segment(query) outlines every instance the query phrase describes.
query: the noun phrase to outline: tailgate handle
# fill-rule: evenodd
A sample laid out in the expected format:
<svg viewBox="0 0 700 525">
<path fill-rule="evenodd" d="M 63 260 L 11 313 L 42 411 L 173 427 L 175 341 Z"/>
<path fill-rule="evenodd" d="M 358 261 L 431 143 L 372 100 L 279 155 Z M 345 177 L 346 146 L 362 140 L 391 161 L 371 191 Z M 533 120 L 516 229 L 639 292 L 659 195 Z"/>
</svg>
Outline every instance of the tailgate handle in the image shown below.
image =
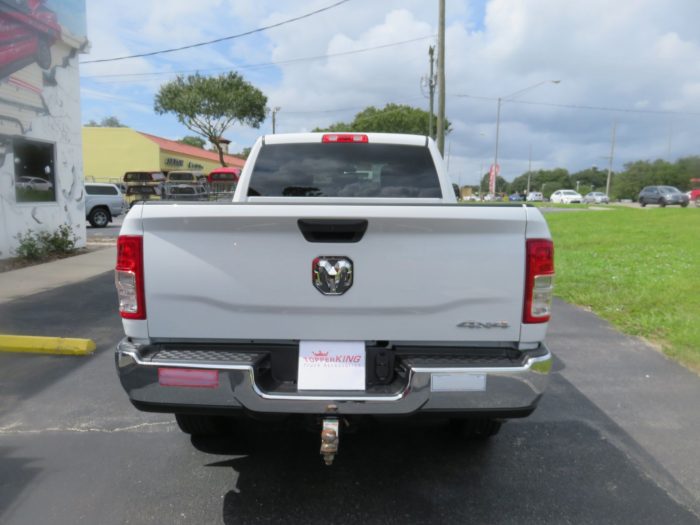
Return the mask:
<svg viewBox="0 0 700 525">
<path fill-rule="evenodd" d="M 297 222 L 300 230 L 308 242 L 321 243 L 355 243 L 360 241 L 366 232 L 368 225 L 368 221 L 363 219 L 299 219 Z"/>
</svg>

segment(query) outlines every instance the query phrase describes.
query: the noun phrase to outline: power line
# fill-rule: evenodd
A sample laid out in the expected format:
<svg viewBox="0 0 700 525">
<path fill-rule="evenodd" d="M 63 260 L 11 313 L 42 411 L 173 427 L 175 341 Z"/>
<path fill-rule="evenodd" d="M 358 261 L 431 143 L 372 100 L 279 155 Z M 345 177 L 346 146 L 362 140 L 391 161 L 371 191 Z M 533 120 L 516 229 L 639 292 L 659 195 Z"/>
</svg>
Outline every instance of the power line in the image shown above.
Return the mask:
<svg viewBox="0 0 700 525">
<path fill-rule="evenodd" d="M 338 113 L 347 111 L 362 110 L 367 108 L 369 106 L 356 106 L 354 107 L 336 108 L 332 109 L 310 110 L 291 110 L 289 111 L 285 110 L 284 114 L 310 114 L 333 113 Z M 417 96 L 393 103 L 399 105 L 404 105 L 409 102 L 424 98 L 421 96 Z M 401 108 L 395 110 L 385 111 L 382 113 L 383 115 L 401 111 Z M 386 106 L 389 103 L 385 103 Z"/>
<path fill-rule="evenodd" d="M 82 62 L 80 64 L 111 62 L 129 59 L 145 57 L 174 52 L 212 44 L 235 39 L 261 32 L 307 18 L 312 16 L 339 6 L 351 0 L 341 0 L 333 4 L 302 15 L 273 24 L 238 34 L 179 47 L 144 53 L 112 58 L 91 60 Z"/>
<path fill-rule="evenodd" d="M 226 71 L 234 69 L 238 70 L 255 69 L 287 64 L 351 55 L 372 51 L 424 40 L 434 38 L 436 35 L 427 35 L 422 37 L 370 47 L 350 51 L 296 58 L 279 61 L 251 64 L 221 68 L 199 69 L 172 71 L 162 71 L 138 73 L 109 74 L 81 76 L 82 79 L 101 78 L 140 77 L 192 73 L 195 72 L 207 72 Z"/>
<path fill-rule="evenodd" d="M 539 102 L 519 100 L 509 100 L 506 102 L 511 103 L 530 105 L 535 105 L 574 109 L 617 112 L 628 113 L 674 115 L 700 115 L 700 112 L 680 112 L 668 110 L 650 110 L 601 106 L 566 104 Z M 479 100 L 495 101 L 499 100 L 495 97 L 490 97 L 461 94 L 456 94 L 455 97 L 462 98 L 467 98 Z"/>
</svg>

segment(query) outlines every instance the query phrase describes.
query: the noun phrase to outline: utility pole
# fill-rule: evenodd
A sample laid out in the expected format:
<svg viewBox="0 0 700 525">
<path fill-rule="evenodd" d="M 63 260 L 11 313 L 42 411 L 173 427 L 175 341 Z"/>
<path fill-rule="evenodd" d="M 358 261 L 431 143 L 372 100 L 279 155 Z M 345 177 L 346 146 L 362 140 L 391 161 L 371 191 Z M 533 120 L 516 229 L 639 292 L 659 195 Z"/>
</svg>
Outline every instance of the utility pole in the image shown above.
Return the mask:
<svg viewBox="0 0 700 525">
<path fill-rule="evenodd" d="M 276 113 L 280 111 L 281 107 L 274 107 L 272 110 L 272 134 L 276 134 Z"/>
<path fill-rule="evenodd" d="M 531 175 L 531 170 L 532 150 L 532 146 L 530 143 L 529 148 L 529 153 L 528 172 L 527 183 L 526 196 L 529 195 L 530 191 Z"/>
<path fill-rule="evenodd" d="M 439 87 L 438 98 L 437 131 L 437 145 L 440 152 L 444 157 L 445 116 L 445 0 L 439 0 L 439 16 L 438 39 L 438 83 Z"/>
<path fill-rule="evenodd" d="M 611 150 L 609 160 L 607 179 L 606 186 L 606 195 L 610 196 L 610 190 L 612 173 L 612 169 L 614 154 L 616 135 L 616 120 L 613 123 L 612 131 L 611 146 Z"/>
<path fill-rule="evenodd" d="M 433 45 L 429 47 L 430 71 L 428 80 L 429 96 L 429 135 L 431 138 L 435 138 L 433 131 L 434 100 L 435 86 L 435 80 L 433 67 L 434 65 L 434 53 L 435 49 Z"/>
</svg>

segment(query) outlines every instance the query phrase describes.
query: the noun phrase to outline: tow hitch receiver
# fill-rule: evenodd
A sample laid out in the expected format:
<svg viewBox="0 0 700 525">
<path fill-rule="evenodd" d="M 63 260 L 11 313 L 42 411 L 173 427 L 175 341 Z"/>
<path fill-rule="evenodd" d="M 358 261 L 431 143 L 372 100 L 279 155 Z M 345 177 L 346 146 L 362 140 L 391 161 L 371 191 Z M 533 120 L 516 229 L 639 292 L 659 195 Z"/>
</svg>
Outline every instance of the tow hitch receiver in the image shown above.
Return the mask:
<svg viewBox="0 0 700 525">
<path fill-rule="evenodd" d="M 325 463 L 328 466 L 332 465 L 334 458 L 338 451 L 339 441 L 339 419 L 334 417 L 335 418 L 324 418 L 322 423 L 321 442 L 320 454 L 322 455 Z"/>
</svg>

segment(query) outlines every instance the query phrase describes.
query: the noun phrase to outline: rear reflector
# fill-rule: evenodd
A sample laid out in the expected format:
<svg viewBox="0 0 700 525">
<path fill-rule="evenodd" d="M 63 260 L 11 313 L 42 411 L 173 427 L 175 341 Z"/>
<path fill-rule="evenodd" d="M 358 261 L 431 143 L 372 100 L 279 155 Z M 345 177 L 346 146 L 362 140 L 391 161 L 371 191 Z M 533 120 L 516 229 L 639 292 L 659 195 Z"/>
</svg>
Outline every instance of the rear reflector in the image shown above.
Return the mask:
<svg viewBox="0 0 700 525">
<path fill-rule="evenodd" d="M 322 136 L 322 143 L 368 143 L 368 136 L 364 134 L 326 134 Z"/>
<path fill-rule="evenodd" d="M 158 368 L 158 377 L 159 385 L 164 386 L 202 388 L 217 388 L 219 384 L 218 370 L 193 369 L 179 368 Z"/>
<path fill-rule="evenodd" d="M 552 241 L 548 239 L 528 239 L 526 246 L 526 280 L 523 316 L 523 323 L 542 323 L 550 321 L 554 276 L 554 250 Z"/>
<path fill-rule="evenodd" d="M 119 309 L 121 317 L 129 319 L 146 319 L 144 286 L 143 241 L 142 236 L 119 236 L 117 244 L 117 261 L 115 271 L 115 282 L 119 299 Z"/>
</svg>

